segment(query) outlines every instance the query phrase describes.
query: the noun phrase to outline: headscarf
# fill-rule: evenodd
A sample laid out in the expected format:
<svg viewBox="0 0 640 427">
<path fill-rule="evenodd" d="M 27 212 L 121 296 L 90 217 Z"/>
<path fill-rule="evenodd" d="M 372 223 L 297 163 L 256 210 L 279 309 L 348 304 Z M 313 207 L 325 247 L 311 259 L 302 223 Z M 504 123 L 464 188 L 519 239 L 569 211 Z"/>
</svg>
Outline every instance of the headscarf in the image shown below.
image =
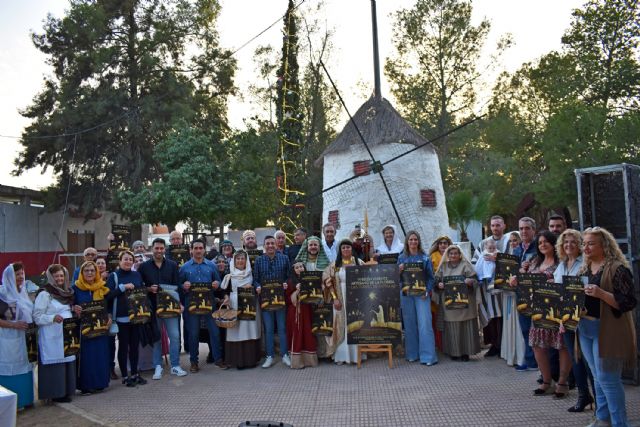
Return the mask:
<svg viewBox="0 0 640 427">
<path fill-rule="evenodd" d="M 2 286 L 0 286 L 0 300 L 1 300 L 10 305 L 16 304 L 16 320 L 23 321 L 29 323 L 33 322 L 32 317 L 33 304 L 29 297 L 26 288 L 26 279 L 19 292 L 17 286 L 15 272 L 12 264 L 9 264 L 4 270 L 2 278 Z"/>
<path fill-rule="evenodd" d="M 438 242 L 442 240 L 446 240 L 449 242 L 449 246 L 450 246 L 454 243 L 453 242 L 451 238 L 445 235 L 442 235 L 435 239 L 431 246 L 429 250 L 429 255 L 433 254 L 436 251 L 438 251 Z"/>
<path fill-rule="evenodd" d="M 96 263 L 92 261 L 87 261 L 81 265 L 80 270 L 79 276 L 75 284 L 77 288 L 83 291 L 93 291 L 93 300 L 98 301 L 103 300 L 105 295 L 109 292 L 109 288 L 106 285 L 104 281 L 101 277 Z M 93 283 L 86 282 L 84 275 L 85 266 L 93 265 L 96 271 L 96 277 Z"/>
<path fill-rule="evenodd" d="M 404 251 L 404 245 L 401 241 L 398 235 L 396 227 L 390 224 L 384 227 L 382 233 L 382 244 L 377 247 L 376 251 L 381 254 L 400 253 Z M 391 248 L 387 247 L 384 237 L 384 230 L 388 228 L 393 229 L 394 233 L 394 237 L 391 246 Z"/>
<path fill-rule="evenodd" d="M 242 238 L 243 244 L 245 239 L 248 236 L 254 236 L 252 237 L 256 238 L 256 233 L 252 230 L 245 230 L 242 234 Z"/>
<path fill-rule="evenodd" d="M 449 262 L 449 252 L 454 249 L 457 249 L 460 254 L 460 263 L 458 264 L 466 264 L 468 269 L 470 269 L 470 271 L 475 271 L 474 267 L 466 258 L 463 251 L 462 250 L 459 245 L 450 245 L 445 251 L 442 257 L 442 259 L 440 265 L 441 266 Z"/>
<path fill-rule="evenodd" d="M 329 259 L 325 252 L 321 241 L 318 237 L 314 236 L 309 236 L 303 243 L 295 259 L 296 262 L 301 262 L 305 264 L 305 267 L 307 262 L 310 262 L 308 250 L 308 243 L 313 240 L 317 241 L 319 246 L 319 251 L 316 260 L 316 269 L 320 271 L 324 270 L 330 263 Z"/>
<path fill-rule="evenodd" d="M 51 296 L 62 304 L 71 305 L 74 300 L 74 290 L 70 287 L 68 270 L 64 266 L 57 264 L 52 264 L 47 268 L 46 273 L 47 279 L 47 283 L 44 288 Z M 55 285 L 55 281 L 53 275 L 50 271 L 53 266 L 60 266 L 64 273 L 65 277 L 65 281 L 62 287 Z"/>
<path fill-rule="evenodd" d="M 248 255 L 246 251 L 241 249 L 234 253 L 233 258 L 229 264 L 229 269 L 230 273 L 225 276 L 222 281 L 221 288 L 223 289 L 227 289 L 231 280 L 233 280 L 235 287 L 241 287 L 253 283 L 253 279 L 251 265 Z M 244 270 L 237 269 L 235 266 L 235 258 L 240 255 L 244 255 L 246 262 L 246 266 Z"/>
</svg>

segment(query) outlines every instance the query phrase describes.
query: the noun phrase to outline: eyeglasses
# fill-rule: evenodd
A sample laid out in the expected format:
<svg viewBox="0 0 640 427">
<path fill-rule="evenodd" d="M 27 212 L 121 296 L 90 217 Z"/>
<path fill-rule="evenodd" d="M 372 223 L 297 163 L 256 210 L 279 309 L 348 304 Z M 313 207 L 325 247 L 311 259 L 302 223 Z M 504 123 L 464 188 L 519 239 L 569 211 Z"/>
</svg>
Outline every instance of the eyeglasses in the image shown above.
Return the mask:
<svg viewBox="0 0 640 427">
<path fill-rule="evenodd" d="M 445 244 L 447 245 L 450 243 L 447 241 L 439 241 L 438 244 L 441 245 Z"/>
</svg>

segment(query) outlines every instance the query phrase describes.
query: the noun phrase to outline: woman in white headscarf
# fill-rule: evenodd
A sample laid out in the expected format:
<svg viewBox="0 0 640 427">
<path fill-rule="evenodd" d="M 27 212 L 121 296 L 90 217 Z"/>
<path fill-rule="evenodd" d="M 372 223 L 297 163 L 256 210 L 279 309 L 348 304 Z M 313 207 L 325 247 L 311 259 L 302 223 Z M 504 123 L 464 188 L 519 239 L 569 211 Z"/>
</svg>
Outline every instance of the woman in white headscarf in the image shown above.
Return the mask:
<svg viewBox="0 0 640 427">
<path fill-rule="evenodd" d="M 404 251 L 404 245 L 397 233 L 396 227 L 393 225 L 387 225 L 382 229 L 383 243 L 376 248 L 376 253 L 381 254 L 398 254 Z"/>
<path fill-rule="evenodd" d="M 32 315 L 33 305 L 27 293 L 25 283 L 25 273 L 22 263 L 17 262 L 7 266 L 3 273 L 0 289 L 0 385 L 16 393 L 18 397 L 17 407 L 22 408 L 33 404 L 34 395 L 33 388 L 32 366 L 28 360 L 25 333 L 28 326 L 32 321 Z"/>
<path fill-rule="evenodd" d="M 238 369 L 251 368 L 255 367 L 261 358 L 260 350 L 261 325 L 260 320 L 261 316 L 257 297 L 255 303 L 255 320 L 239 320 L 235 327 L 227 329 L 225 348 L 225 363 Z M 238 310 L 238 288 L 253 288 L 252 270 L 246 250 L 239 250 L 233 254 L 233 258 L 229 264 L 229 273 L 222 279 L 221 288 L 225 290 L 232 289 L 227 301 L 233 310 Z"/>
</svg>

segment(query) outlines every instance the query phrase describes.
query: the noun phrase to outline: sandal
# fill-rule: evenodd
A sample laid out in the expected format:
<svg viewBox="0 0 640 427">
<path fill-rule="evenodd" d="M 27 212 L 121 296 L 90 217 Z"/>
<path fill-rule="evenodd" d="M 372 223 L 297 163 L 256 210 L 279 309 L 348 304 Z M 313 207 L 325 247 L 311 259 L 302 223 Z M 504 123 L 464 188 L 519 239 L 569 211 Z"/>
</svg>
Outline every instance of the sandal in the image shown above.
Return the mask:
<svg viewBox="0 0 640 427">
<path fill-rule="evenodd" d="M 549 382 L 543 382 L 540 387 L 534 390 L 533 392 L 535 396 L 541 396 L 546 394 L 550 392 L 551 388 L 551 383 Z"/>
<path fill-rule="evenodd" d="M 564 383 L 557 383 L 556 386 L 554 394 L 555 398 L 559 399 L 563 398 L 567 395 L 569 391 L 569 387 L 568 384 Z"/>
</svg>

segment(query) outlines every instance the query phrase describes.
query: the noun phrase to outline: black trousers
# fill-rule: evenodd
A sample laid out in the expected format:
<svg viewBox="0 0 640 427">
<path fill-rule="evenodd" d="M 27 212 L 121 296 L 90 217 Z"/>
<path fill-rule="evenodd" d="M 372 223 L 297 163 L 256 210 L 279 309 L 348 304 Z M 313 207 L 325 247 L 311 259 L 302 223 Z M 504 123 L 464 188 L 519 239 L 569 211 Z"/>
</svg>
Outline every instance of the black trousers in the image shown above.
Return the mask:
<svg viewBox="0 0 640 427">
<path fill-rule="evenodd" d="M 122 323 L 118 322 L 118 342 L 119 344 L 117 357 L 123 379 L 127 378 L 127 358 L 130 365 L 132 377 L 138 373 L 139 350 L 139 330 L 140 326 L 129 323 Z"/>
</svg>

